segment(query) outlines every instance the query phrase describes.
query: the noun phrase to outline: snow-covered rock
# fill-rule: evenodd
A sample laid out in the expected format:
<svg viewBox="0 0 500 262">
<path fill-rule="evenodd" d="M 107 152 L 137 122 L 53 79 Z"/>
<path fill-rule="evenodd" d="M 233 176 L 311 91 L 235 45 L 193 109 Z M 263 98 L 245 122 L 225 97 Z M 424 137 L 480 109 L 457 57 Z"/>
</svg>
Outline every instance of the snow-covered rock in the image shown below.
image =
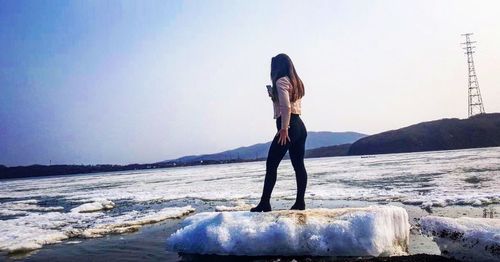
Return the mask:
<svg viewBox="0 0 500 262">
<path fill-rule="evenodd" d="M 115 205 L 112 201 L 105 199 L 96 199 L 95 201 L 90 203 L 86 203 L 72 209 L 71 208 L 71 212 L 78 212 L 82 213 L 87 212 L 93 212 L 103 210 L 107 210 L 111 209 L 115 207 Z"/>
<path fill-rule="evenodd" d="M 254 213 L 246 211 L 226 212 L 208 212 L 200 213 L 185 219 L 180 229 L 169 237 L 167 241 L 167 249 L 178 252 L 189 254 L 248 255 L 252 256 L 269 255 L 358 256 L 385 256 L 406 254 L 409 242 L 409 232 L 410 226 L 406 210 L 400 207 L 390 206 L 372 206 L 364 208 L 312 209 L 304 211 L 295 211 L 285 210 L 260 213 Z"/>
<path fill-rule="evenodd" d="M 455 258 L 456 259 L 466 261 L 500 261 L 500 219 L 482 218 L 472 218 L 466 217 L 456 218 L 452 218 L 432 216 L 427 216 L 420 219 L 422 232 L 434 238 L 434 240 L 438 245 L 443 255 Z"/>
</svg>

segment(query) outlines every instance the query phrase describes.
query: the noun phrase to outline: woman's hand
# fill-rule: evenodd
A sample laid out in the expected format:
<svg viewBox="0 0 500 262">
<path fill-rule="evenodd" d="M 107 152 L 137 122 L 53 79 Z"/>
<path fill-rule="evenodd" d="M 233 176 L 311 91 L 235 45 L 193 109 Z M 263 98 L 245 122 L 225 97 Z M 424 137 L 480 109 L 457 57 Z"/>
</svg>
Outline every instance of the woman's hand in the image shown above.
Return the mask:
<svg viewBox="0 0 500 262">
<path fill-rule="evenodd" d="M 286 128 L 281 128 L 276 135 L 279 135 L 278 143 L 281 145 L 285 145 L 287 141 L 285 140 L 291 141 L 289 136 L 288 135 L 288 129 Z"/>
</svg>

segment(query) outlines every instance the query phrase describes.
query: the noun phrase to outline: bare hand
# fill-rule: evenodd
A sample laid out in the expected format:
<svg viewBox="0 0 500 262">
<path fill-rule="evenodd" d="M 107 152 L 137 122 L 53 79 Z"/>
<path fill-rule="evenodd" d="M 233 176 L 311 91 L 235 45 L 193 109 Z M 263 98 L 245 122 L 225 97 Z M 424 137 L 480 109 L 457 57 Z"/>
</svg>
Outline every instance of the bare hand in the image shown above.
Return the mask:
<svg viewBox="0 0 500 262">
<path fill-rule="evenodd" d="M 288 129 L 286 128 L 281 128 L 276 135 L 279 135 L 278 144 L 283 145 L 285 145 L 287 141 L 286 141 L 287 139 L 290 143 L 291 140 L 288 134 Z"/>
</svg>

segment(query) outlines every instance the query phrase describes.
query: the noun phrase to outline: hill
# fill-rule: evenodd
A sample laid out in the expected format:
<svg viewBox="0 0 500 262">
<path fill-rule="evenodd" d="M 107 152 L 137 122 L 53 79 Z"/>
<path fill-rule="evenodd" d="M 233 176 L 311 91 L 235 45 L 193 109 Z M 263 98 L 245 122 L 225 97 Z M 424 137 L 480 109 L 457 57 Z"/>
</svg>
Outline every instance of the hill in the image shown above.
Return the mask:
<svg viewBox="0 0 500 262">
<path fill-rule="evenodd" d="M 108 164 L 88 165 L 38 165 L 7 167 L 0 164 L 0 179 L 31 177 L 38 177 L 58 175 L 66 175 L 105 172 L 165 168 L 180 166 L 197 165 L 204 165 L 230 163 L 246 162 L 266 159 L 270 143 L 261 143 L 245 147 L 241 147 L 219 153 L 213 154 L 189 156 L 183 157 L 176 160 L 147 164 L 112 165 Z M 347 142 L 352 142 L 367 135 L 353 132 L 308 132 L 308 137 L 306 145 L 306 149 L 323 145 L 341 144 Z M 310 150 L 306 150 L 306 157 L 312 157 Z M 313 148 L 313 155 L 318 154 Z M 284 158 L 289 158 L 287 154 Z"/>
<path fill-rule="evenodd" d="M 307 150 L 305 153 L 305 158 L 329 157 L 336 156 L 344 156 L 348 155 L 351 144 L 343 144 L 339 145 L 329 146 L 317 148 Z"/>
<path fill-rule="evenodd" d="M 184 156 L 179 158 L 160 162 L 161 163 L 170 162 L 183 163 L 205 161 L 239 159 L 245 160 L 266 158 L 271 142 L 261 143 L 229 150 L 217 153 L 209 154 Z M 317 132 L 309 130 L 306 142 L 306 150 L 322 147 L 351 143 L 367 135 L 354 132 L 331 132 L 323 131 Z"/>
<path fill-rule="evenodd" d="M 460 119 L 454 118 L 425 122 L 394 130 L 388 131 L 365 137 L 353 143 L 349 150 L 349 155 L 379 154 L 444 150 L 500 146 L 500 113 L 493 113 L 489 114 L 481 114 L 465 119 Z"/>
</svg>

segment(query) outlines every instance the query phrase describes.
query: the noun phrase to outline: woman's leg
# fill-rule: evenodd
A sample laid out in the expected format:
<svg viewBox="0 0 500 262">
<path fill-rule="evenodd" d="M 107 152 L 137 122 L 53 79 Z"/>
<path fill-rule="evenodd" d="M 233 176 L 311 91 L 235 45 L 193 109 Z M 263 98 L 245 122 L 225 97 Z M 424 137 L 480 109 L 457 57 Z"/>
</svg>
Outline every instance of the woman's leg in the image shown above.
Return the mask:
<svg viewBox="0 0 500 262">
<path fill-rule="evenodd" d="M 279 136 L 275 136 L 271 144 L 268 154 L 266 164 L 266 172 L 264 184 L 263 191 L 260 202 L 257 206 L 251 209 L 250 211 L 254 212 L 271 211 L 270 200 L 271 195 L 277 178 L 277 170 L 280 163 L 287 151 L 290 143 L 287 142 L 285 145 L 280 145 L 278 142 Z"/>
<path fill-rule="evenodd" d="M 289 148 L 290 143 L 288 142 L 284 145 L 280 145 L 278 142 L 279 136 L 275 136 L 272 142 L 269 150 L 267 159 L 266 164 L 266 173 L 262 199 L 269 201 L 273 189 L 276 181 L 277 175 L 277 170 L 280 163 Z"/>
<path fill-rule="evenodd" d="M 289 152 L 290 158 L 296 175 L 297 189 L 296 201 L 291 209 L 305 210 L 305 202 L 304 197 L 307 184 L 307 172 L 305 168 L 304 162 L 305 150 L 305 144 L 307 135 L 307 131 L 301 122 L 301 131 L 300 138 L 298 138 L 296 142 L 290 145 Z"/>
</svg>

